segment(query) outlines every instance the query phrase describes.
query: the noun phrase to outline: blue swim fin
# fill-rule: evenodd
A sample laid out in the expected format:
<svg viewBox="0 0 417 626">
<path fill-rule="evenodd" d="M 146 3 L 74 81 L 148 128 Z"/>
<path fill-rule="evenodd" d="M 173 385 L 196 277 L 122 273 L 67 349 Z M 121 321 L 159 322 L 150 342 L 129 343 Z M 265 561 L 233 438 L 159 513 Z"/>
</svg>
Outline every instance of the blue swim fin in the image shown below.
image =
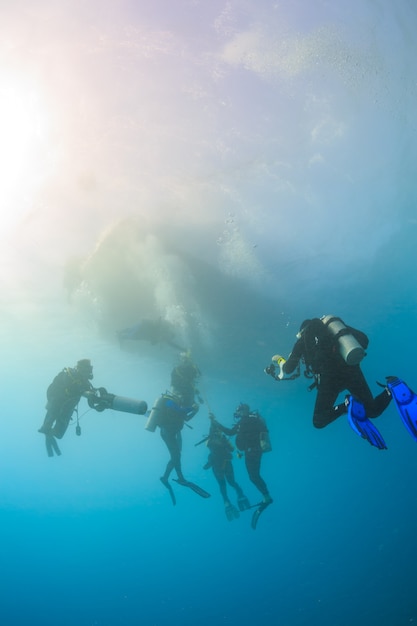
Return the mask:
<svg viewBox="0 0 417 626">
<path fill-rule="evenodd" d="M 348 396 L 348 422 L 352 429 L 361 437 L 367 440 L 372 445 L 380 449 L 387 449 L 384 439 L 378 430 L 366 416 L 365 408 L 362 403 L 353 396 Z"/>
<path fill-rule="evenodd" d="M 403 422 L 412 437 L 417 441 L 417 396 L 408 386 L 408 385 L 398 378 L 394 377 L 387 377 L 387 386 L 391 393 L 398 411 Z"/>
</svg>

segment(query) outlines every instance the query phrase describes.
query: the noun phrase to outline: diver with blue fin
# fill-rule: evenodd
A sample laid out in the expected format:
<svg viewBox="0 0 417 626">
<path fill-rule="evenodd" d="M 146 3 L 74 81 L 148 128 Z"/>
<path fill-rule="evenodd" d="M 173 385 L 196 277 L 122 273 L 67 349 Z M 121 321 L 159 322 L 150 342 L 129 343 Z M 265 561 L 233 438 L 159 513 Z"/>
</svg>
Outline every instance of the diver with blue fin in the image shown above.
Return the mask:
<svg viewBox="0 0 417 626">
<path fill-rule="evenodd" d="M 365 333 L 345 324 L 342 319 L 329 314 L 319 318 L 307 319 L 301 324 L 297 339 L 287 360 L 279 355 L 272 356 L 272 363 L 264 371 L 278 381 L 293 379 L 296 375 L 290 376 L 297 371 L 299 376 L 300 362 L 305 366 L 305 376 L 313 381 L 308 390 L 317 389 L 317 394 L 313 416 L 313 425 L 317 428 L 324 428 L 341 416 L 348 414 L 349 424 L 357 434 L 379 449 L 386 449 L 385 442 L 378 431 L 369 420 L 380 416 L 388 406 L 392 398 L 390 389 L 385 385 L 382 392 L 374 398 L 359 364 L 366 354 L 369 341 Z M 344 402 L 336 404 L 338 396 L 346 389 L 350 394 Z"/>
</svg>

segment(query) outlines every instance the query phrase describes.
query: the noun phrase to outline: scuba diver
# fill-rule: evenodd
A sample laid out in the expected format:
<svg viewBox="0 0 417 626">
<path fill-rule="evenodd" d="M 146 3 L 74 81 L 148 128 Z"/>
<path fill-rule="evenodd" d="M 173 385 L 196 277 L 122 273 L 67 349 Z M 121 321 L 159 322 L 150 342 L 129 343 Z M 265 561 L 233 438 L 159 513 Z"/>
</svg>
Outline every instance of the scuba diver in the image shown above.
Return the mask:
<svg viewBox="0 0 417 626">
<path fill-rule="evenodd" d="M 265 421 L 257 411 L 251 411 L 249 405 L 241 402 L 236 409 L 234 415 L 236 422 L 231 428 L 225 427 L 214 419 L 212 419 L 212 423 L 228 436 L 236 435 L 236 445 L 239 450 L 244 453 L 246 470 L 251 481 L 261 493 L 263 497 L 263 501 L 258 505 L 253 515 L 251 525 L 255 531 L 260 514 L 273 502 L 266 484 L 260 474 L 260 470 L 262 454 L 271 450 L 268 430 Z"/>
<path fill-rule="evenodd" d="M 320 318 L 308 319 L 302 322 L 296 341 L 287 360 L 276 354 L 272 359 L 272 365 L 265 368 L 265 372 L 271 375 L 277 380 L 293 379 L 299 375 L 300 362 L 304 364 L 306 377 L 314 379 L 308 390 L 317 389 L 317 395 L 313 415 L 313 425 L 317 428 L 323 428 L 347 412 L 349 423 L 353 430 L 372 445 L 380 449 L 386 449 L 385 443 L 380 433 L 368 418 L 376 418 L 386 409 L 392 398 L 389 386 L 381 385 L 384 389 L 378 396 L 373 396 L 359 364 L 365 355 L 369 341 L 365 333 L 347 325 L 338 317 L 327 315 Z M 335 404 L 338 396 L 346 389 L 350 393 L 342 403 Z M 277 375 L 277 365 L 280 371 Z"/>
<path fill-rule="evenodd" d="M 195 404 L 198 411 L 198 405 L 195 401 L 196 396 L 201 404 L 202 401 L 199 392 L 196 386 L 198 380 L 201 376 L 201 373 L 199 369 L 192 360 L 190 351 L 180 353 L 179 363 L 175 366 L 171 372 L 171 387 L 172 391 L 175 395 L 180 396 L 183 402 L 188 405 Z"/>
<path fill-rule="evenodd" d="M 178 350 L 182 351 L 185 350 L 174 341 L 175 333 L 173 325 L 169 322 L 160 317 L 156 320 L 148 319 L 144 319 L 135 325 L 122 330 L 117 333 L 120 345 L 124 340 L 141 340 L 148 341 L 153 345 L 160 343 L 165 343 Z"/>
<path fill-rule="evenodd" d="M 52 457 L 54 453 L 59 456 L 61 452 L 55 439 L 61 439 L 64 435 L 68 427 L 71 418 L 82 396 L 88 397 L 89 392 L 93 392 L 94 389 L 90 382 L 93 378 L 93 368 L 89 359 L 83 359 L 78 361 L 74 368 L 67 367 L 57 374 L 47 390 L 47 402 L 46 406 L 47 412 L 42 427 L 37 431 L 45 435 L 46 448 L 48 456 Z"/>
<path fill-rule="evenodd" d="M 176 498 L 169 480 L 171 473 L 175 469 L 177 476 L 175 480 L 178 484 L 189 488 L 205 499 L 211 495 L 194 483 L 187 480 L 183 475 L 181 462 L 182 444 L 182 436 L 181 432 L 185 423 L 192 419 L 198 412 L 199 406 L 195 400 L 196 391 L 195 382 L 200 373 L 198 369 L 192 361 L 188 353 L 181 356 L 181 362 L 171 371 L 171 391 L 161 395 L 152 409 L 144 429 L 155 432 L 157 425 L 160 429 L 161 437 L 168 449 L 170 457 L 163 475 L 160 479 L 169 492 L 172 502 L 176 505 Z"/>
<path fill-rule="evenodd" d="M 47 389 L 47 412 L 43 424 L 37 431 L 45 435 L 46 448 L 48 456 L 62 455 L 56 439 L 63 438 L 75 410 L 77 415 L 76 434 L 81 436 L 81 430 L 78 419 L 78 404 L 81 397 L 85 397 L 90 408 L 100 412 L 108 409 L 133 414 L 144 415 L 147 411 L 147 403 L 142 400 L 128 398 L 110 393 L 103 387 L 95 389 L 90 382 L 93 377 L 93 368 L 89 359 L 81 359 L 74 368 L 66 368 L 57 375 Z"/>
<path fill-rule="evenodd" d="M 240 516 L 239 511 L 243 511 L 250 508 L 250 504 L 242 489 L 236 481 L 232 461 L 232 455 L 234 448 L 230 441 L 222 431 L 221 426 L 216 422 L 214 414 L 210 413 L 209 417 L 211 424 L 208 437 L 203 440 L 206 444 L 210 451 L 207 462 L 204 466 L 206 470 L 211 468 L 220 488 L 220 492 L 223 498 L 227 520 L 232 521 Z M 236 491 L 237 497 L 238 510 L 230 501 L 227 491 L 227 483 Z"/>
</svg>

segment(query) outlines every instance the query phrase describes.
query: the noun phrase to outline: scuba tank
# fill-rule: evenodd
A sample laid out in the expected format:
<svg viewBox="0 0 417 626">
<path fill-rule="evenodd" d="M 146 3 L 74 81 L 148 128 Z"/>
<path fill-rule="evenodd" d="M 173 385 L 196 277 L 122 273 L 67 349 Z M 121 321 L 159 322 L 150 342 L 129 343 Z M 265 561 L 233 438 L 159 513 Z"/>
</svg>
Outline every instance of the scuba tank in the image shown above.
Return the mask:
<svg viewBox="0 0 417 626">
<path fill-rule="evenodd" d="M 366 354 L 364 349 L 354 336 L 351 331 L 343 322 L 340 318 L 331 315 L 327 315 L 320 318 L 322 322 L 327 329 L 334 340 L 336 340 L 340 355 L 348 365 L 358 365 Z"/>
<path fill-rule="evenodd" d="M 111 408 L 117 411 L 130 413 L 135 414 L 143 415 L 147 412 L 147 402 L 134 399 L 113 395 L 111 403 Z"/>
<path fill-rule="evenodd" d="M 147 421 L 145 425 L 145 429 L 151 432 L 155 432 L 156 429 L 160 422 L 161 418 L 161 414 L 165 408 L 165 404 L 166 396 L 162 395 L 158 399 L 155 404 L 152 408 L 149 416 Z"/>
</svg>

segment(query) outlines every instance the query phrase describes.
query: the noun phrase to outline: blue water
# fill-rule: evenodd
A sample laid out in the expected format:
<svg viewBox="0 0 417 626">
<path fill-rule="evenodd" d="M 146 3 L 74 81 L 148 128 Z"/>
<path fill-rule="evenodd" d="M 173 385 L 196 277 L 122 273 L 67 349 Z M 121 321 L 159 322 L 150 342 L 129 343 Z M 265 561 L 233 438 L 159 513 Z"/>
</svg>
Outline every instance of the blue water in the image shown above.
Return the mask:
<svg viewBox="0 0 417 626">
<path fill-rule="evenodd" d="M 315 0 L 223 2 L 62 2 L 23 0 L 6 9 L 0 25 L 0 94 L 20 93 L 21 82 L 29 90 L 20 103 L 27 116 L 39 106 L 47 113 L 33 121 L 35 143 L 17 152 L 18 134 L 0 156 L 3 178 L 0 188 L 2 434 L 0 440 L 0 505 L 1 527 L 0 623 L 5 626 L 136 626 L 277 624 L 287 626 L 409 626 L 417 622 L 416 527 L 415 483 L 417 448 L 392 404 L 376 422 L 389 448 L 380 452 L 358 437 L 343 418 L 319 431 L 311 425 L 315 394 L 306 378 L 276 383 L 262 371 L 275 353 L 287 355 L 303 318 L 335 314 L 368 334 L 371 343 L 362 368 L 374 394 L 386 375 L 399 375 L 417 390 L 414 352 L 417 344 L 416 213 L 416 6 L 410 1 L 364 0 L 347 3 Z M 190 350 L 202 373 L 200 389 L 204 402 L 183 435 L 184 475 L 211 493 L 209 500 L 175 484 L 176 507 L 159 480 L 168 456 L 159 434 L 144 430 L 146 417 L 112 411 L 94 412 L 83 399 L 79 406 L 81 436 L 76 435 L 74 421 L 60 444 L 63 456 L 48 459 L 39 429 L 44 417 L 47 385 L 62 368 L 89 357 L 94 365 L 94 385 L 123 396 L 147 401 L 149 407 L 167 389 L 178 354 L 171 346 L 138 342 L 119 346 L 116 332 L 145 318 L 161 316 L 174 324 L 179 342 Z M 228 523 L 214 476 L 204 468 L 209 450 L 197 444 L 209 431 L 208 411 L 230 426 L 236 405 L 243 400 L 261 412 L 269 427 L 273 450 L 262 458 L 262 472 L 274 501 L 251 530 L 251 511 Z M 247 477 L 242 459 L 233 460 L 238 481 L 254 504 L 260 496 Z M 10 115 L 1 128 L 12 128 Z"/>
<path fill-rule="evenodd" d="M 388 444 L 388 451 L 378 451 L 357 437 L 343 419 L 322 431 L 313 430 L 310 419 L 314 397 L 306 391 L 307 380 L 276 384 L 264 375 L 258 363 L 252 363 L 253 388 L 242 387 L 238 379 L 215 380 L 215 369 L 201 377 L 205 398 L 220 419 L 231 425 L 234 405 L 243 399 L 260 408 L 270 427 L 273 451 L 264 456 L 262 471 L 275 501 L 263 515 L 255 532 L 250 527 L 250 512 L 242 513 L 240 519 L 228 523 L 212 472 L 202 469 L 208 453 L 204 445 L 194 446 L 208 431 L 207 406 L 202 405 L 191 429 L 184 429 L 184 474 L 213 494 L 210 501 L 176 485 L 177 504 L 175 508 L 158 479 L 168 457 L 158 433 L 144 431 L 144 417 L 113 412 L 87 413 L 81 418 L 82 436 L 77 438 L 72 425 L 61 443 L 62 457 L 47 459 L 41 436 L 36 433 L 42 414 L 41 376 L 34 372 L 22 395 L 4 405 L 6 423 L 2 446 L 2 620 L 9 625 L 37 622 L 45 624 L 127 624 L 216 623 L 235 624 L 256 621 L 289 624 L 407 624 L 416 619 L 414 546 L 416 514 L 412 488 L 416 462 L 416 446 L 391 405 L 377 423 Z M 410 355 L 397 349 L 390 360 L 390 344 L 404 340 L 402 331 L 389 332 L 388 321 L 375 327 L 366 316 L 362 325 L 371 337 L 370 351 L 363 366 L 376 393 L 375 379 L 393 371 L 414 381 L 415 374 Z M 111 357 L 116 362 L 115 379 L 125 376 L 123 392 L 143 387 L 148 375 L 140 356 L 120 353 L 115 345 L 102 357 L 109 380 L 112 372 Z M 253 503 L 260 497 L 247 480 L 242 460 L 234 459 L 236 474 Z"/>
</svg>

